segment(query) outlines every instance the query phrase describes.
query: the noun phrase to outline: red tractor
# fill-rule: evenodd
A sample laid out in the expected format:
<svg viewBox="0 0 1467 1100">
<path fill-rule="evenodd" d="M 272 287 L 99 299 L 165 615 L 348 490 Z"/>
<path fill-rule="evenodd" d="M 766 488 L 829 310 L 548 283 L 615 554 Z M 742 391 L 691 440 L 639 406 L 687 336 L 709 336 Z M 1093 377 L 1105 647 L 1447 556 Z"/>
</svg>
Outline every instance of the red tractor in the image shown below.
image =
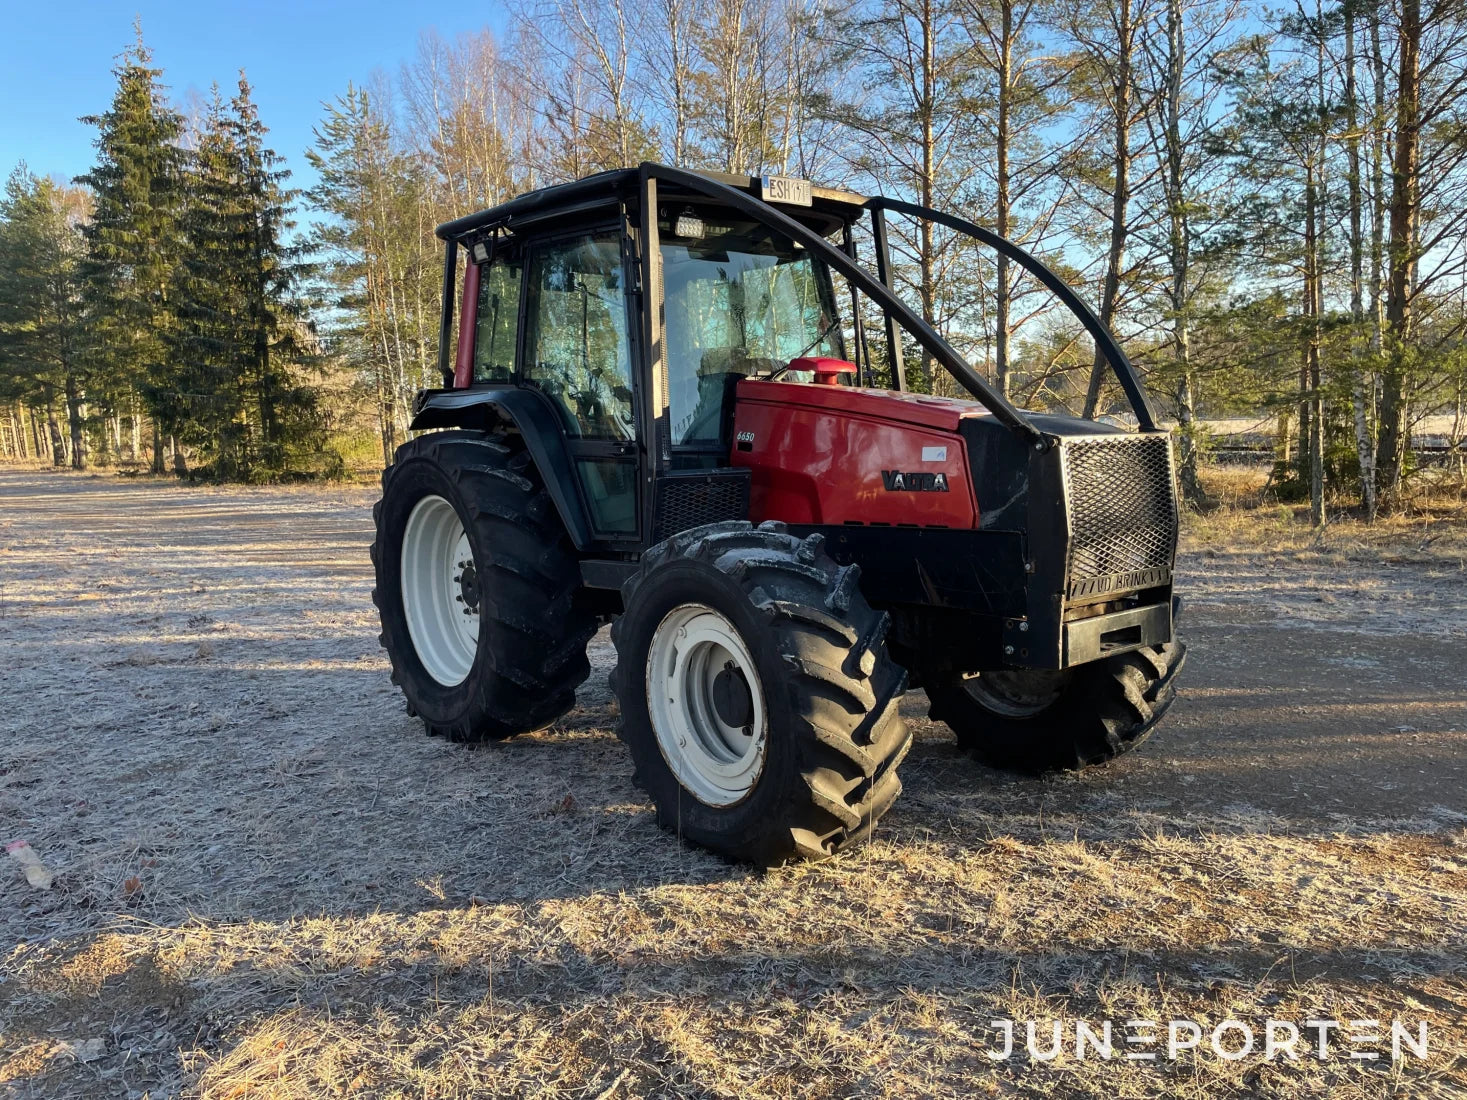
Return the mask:
<svg viewBox="0 0 1467 1100">
<path fill-rule="evenodd" d="M 430 731 L 466 742 L 543 729 L 568 711 L 589 670 L 585 647 L 599 625 L 611 620 L 622 733 L 663 826 L 716 852 L 761 863 L 827 856 L 867 835 L 901 790 L 896 770 L 911 741 L 897 702 L 910 685 L 926 689 L 932 711 L 980 761 L 1032 772 L 1102 762 L 1140 743 L 1170 705 L 1184 648 L 1173 640 L 1173 570 L 1178 524 L 1172 451 L 1133 368 L 1108 332 L 1057 276 L 1015 245 L 951 214 L 774 177 L 732 177 L 647 164 L 529 193 L 438 228 L 446 247 L 440 357 L 444 387 L 420 393 L 411 427 L 431 430 L 399 448 L 375 512 L 376 601 L 395 681 Z M 892 291 L 886 212 L 934 220 L 1000 251 L 1046 285 L 1092 334 L 1131 405 L 1138 430 L 1015 408 Z M 906 392 L 902 331 L 974 398 L 957 401 Z M 885 357 L 875 356 L 859 323 L 864 298 L 884 316 Z M 875 272 L 858 263 L 855 227 L 869 216 Z M 450 362 L 460 251 L 465 253 L 455 355 Z M 881 364 L 889 390 L 869 386 Z"/>
</svg>

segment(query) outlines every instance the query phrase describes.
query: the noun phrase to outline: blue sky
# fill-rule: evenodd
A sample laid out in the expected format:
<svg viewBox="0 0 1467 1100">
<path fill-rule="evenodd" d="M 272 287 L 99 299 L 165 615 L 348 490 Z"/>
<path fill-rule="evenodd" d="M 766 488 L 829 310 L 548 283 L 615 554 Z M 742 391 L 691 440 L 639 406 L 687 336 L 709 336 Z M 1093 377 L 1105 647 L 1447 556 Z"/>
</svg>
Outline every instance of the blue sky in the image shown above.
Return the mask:
<svg viewBox="0 0 1467 1100">
<path fill-rule="evenodd" d="M 260 0 L 251 4 L 237 0 L 134 0 L 130 3 L 77 2 L 54 6 L 42 0 L 4 0 L 0 7 L 0 171 L 6 175 L 22 159 L 39 175 L 75 176 L 91 166 L 93 130 L 77 121 L 79 116 L 104 111 L 112 98 L 114 59 L 132 42 L 134 16 L 141 16 L 145 38 L 173 96 L 180 101 L 191 87 L 205 94 L 213 81 L 232 94 L 239 67 L 246 68 L 274 149 L 285 157 L 296 186 L 310 183 L 304 159 L 322 104 L 379 67 L 393 72 L 414 54 L 419 32 L 434 27 L 446 37 L 484 26 L 501 27 L 504 19 L 497 4 L 439 0 L 411 4 L 386 0 Z"/>
</svg>

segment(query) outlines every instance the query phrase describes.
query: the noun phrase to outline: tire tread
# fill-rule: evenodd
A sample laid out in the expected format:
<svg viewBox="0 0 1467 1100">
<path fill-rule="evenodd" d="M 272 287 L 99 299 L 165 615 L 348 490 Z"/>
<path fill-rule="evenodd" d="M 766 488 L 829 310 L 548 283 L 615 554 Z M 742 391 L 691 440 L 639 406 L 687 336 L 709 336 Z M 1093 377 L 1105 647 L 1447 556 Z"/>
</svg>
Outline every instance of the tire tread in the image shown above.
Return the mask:
<svg viewBox="0 0 1467 1100">
<path fill-rule="evenodd" d="M 868 606 L 856 585 L 857 570 L 839 566 L 824 555 L 820 535 L 802 540 L 788 533 L 782 524 L 727 521 L 683 532 L 649 550 L 622 592 L 624 605 L 631 608 L 656 581 L 660 565 L 689 558 L 720 571 L 739 585 L 769 630 L 769 642 L 789 672 L 785 684 L 797 728 L 777 731 L 796 740 L 800 782 L 780 798 L 780 820 L 759 822 L 741 835 L 693 838 L 733 858 L 769 865 L 793 859 L 823 859 L 865 838 L 901 790 L 895 771 L 912 738 L 896 706 L 908 679 L 883 649 L 889 616 Z M 640 783 L 659 750 L 650 731 L 633 731 L 625 718 L 643 684 L 642 665 L 631 666 L 620 618 L 611 627 L 618 658 L 611 680 L 624 716 L 620 734 L 634 752 Z M 658 820 L 667 829 L 681 832 L 678 808 L 658 806 Z"/>
<path fill-rule="evenodd" d="M 370 550 L 377 579 L 371 598 L 384 617 L 379 641 L 389 656 L 392 682 L 407 691 L 409 712 L 422 716 L 429 733 L 458 741 L 497 740 L 546 727 L 574 706 L 575 690 L 590 673 L 584 650 L 595 629 L 595 620 L 576 603 L 581 583 L 578 561 L 528 453 L 512 445 L 508 437 L 458 430 L 425 434 L 402 445 L 382 477 L 383 497 L 373 508 L 376 536 Z M 422 715 L 423 707 L 412 699 L 409 683 L 415 658 L 405 624 L 391 625 L 383 594 L 383 505 L 405 465 L 419 459 L 438 466 L 460 492 L 475 545 L 498 548 L 498 555 L 486 564 L 485 575 L 501 575 L 489 604 L 494 608 L 482 637 L 489 648 L 464 712 L 451 720 L 435 722 Z"/>
</svg>

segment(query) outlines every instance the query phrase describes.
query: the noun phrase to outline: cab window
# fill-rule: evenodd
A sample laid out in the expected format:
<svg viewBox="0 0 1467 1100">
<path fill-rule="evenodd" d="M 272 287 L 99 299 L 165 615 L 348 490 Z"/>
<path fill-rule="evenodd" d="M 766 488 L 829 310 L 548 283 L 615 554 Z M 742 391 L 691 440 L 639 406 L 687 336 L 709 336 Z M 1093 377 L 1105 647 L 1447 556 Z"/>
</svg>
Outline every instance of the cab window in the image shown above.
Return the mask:
<svg viewBox="0 0 1467 1100">
<path fill-rule="evenodd" d="M 517 341 L 522 266 L 518 258 L 497 257 L 494 261 L 481 267 L 475 346 L 474 377 L 476 382 L 507 382 L 512 380 Z"/>
<path fill-rule="evenodd" d="M 718 443 L 731 379 L 773 372 L 801 355 L 843 355 L 826 270 L 803 249 L 756 222 L 728 220 L 703 224 L 700 238 L 680 239 L 674 235 L 676 223 L 665 225 L 661 244 L 665 306 L 665 341 L 673 444 L 688 446 Z"/>
</svg>

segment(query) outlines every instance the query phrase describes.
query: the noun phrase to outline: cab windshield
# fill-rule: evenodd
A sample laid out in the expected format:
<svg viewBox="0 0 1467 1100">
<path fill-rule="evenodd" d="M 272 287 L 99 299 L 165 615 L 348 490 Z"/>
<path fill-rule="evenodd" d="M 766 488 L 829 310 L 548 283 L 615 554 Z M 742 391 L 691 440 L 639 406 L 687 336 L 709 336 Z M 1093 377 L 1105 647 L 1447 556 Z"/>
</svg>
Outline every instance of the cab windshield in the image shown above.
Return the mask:
<svg viewBox="0 0 1467 1100">
<path fill-rule="evenodd" d="M 826 268 L 802 249 L 757 222 L 723 218 L 679 218 L 660 225 L 665 310 L 664 330 L 673 444 L 717 444 L 729 385 L 740 377 L 771 374 L 801 355 L 845 357 Z M 784 375 L 794 381 L 809 379 L 797 373 Z"/>
</svg>

